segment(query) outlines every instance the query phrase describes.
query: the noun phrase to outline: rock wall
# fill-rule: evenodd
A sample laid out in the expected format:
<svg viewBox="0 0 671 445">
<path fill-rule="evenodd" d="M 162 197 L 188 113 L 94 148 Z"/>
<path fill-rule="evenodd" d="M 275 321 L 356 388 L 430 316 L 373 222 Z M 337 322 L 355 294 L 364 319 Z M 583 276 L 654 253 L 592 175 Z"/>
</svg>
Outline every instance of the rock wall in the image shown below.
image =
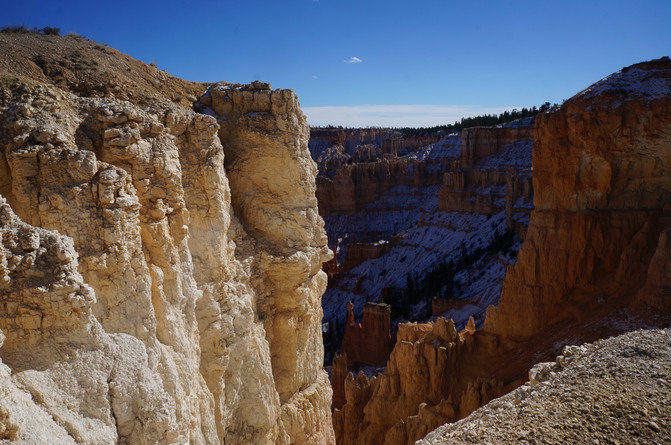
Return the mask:
<svg viewBox="0 0 671 445">
<path fill-rule="evenodd" d="M 0 376 L 6 396 L 0 398 L 0 436 L 30 442 L 49 435 L 51 443 L 332 443 L 331 390 L 323 363 L 320 298 L 327 284 L 321 263 L 331 258 L 315 196 L 316 167 L 307 150 L 309 130 L 295 95 L 289 90 L 270 90 L 269 84 L 236 85 L 221 83 L 208 87 L 193 111 L 156 95 L 132 103 L 112 97 L 91 97 L 43 81 L 5 76 L 0 83 L 3 100 L 0 141 L 0 327 L 6 338 L 0 350 Z M 55 40 L 58 45 L 95 45 L 64 36 Z"/>
<path fill-rule="evenodd" d="M 493 379 L 477 381 L 464 388 L 460 373 L 462 367 L 461 358 L 470 354 L 475 346 L 472 335 L 476 331 L 472 317 L 464 331 L 457 333 L 453 320 L 438 319 L 435 323 L 416 324 L 412 323 L 399 325 L 396 343 L 384 373 L 368 380 L 361 372 L 355 380 L 351 373 L 345 378 L 344 389 L 347 403 L 342 408 L 334 410 L 334 425 L 339 443 L 412 443 L 448 419 L 453 419 L 489 400 L 487 394 L 492 390 L 500 390 L 501 383 Z M 460 394 L 460 398 L 455 401 L 450 397 L 454 393 Z M 365 426 L 360 430 L 349 426 Z"/>
<path fill-rule="evenodd" d="M 669 60 L 635 65 L 606 78 L 568 100 L 557 112 L 540 115 L 536 129 L 536 145 L 533 164 L 534 176 L 535 208 L 528 234 L 529 242 L 523 245 L 518 262 L 509 272 L 504 285 L 501 304 L 487 316 L 486 331 L 509 337 L 533 335 L 553 321 L 580 316 L 582 311 L 596 311 L 605 302 L 611 304 L 622 298 L 630 299 L 645 284 L 649 268 L 653 268 L 652 275 L 663 279 L 652 259 L 669 226 L 671 182 L 670 152 L 671 94 L 668 89 L 671 66 Z"/>
<path fill-rule="evenodd" d="M 386 372 L 374 379 L 346 377 L 345 384 L 346 405 L 333 413 L 338 443 L 412 443 L 438 424 L 455 421 L 490 400 L 521 385 L 533 363 L 553 357 L 563 345 L 586 342 L 645 325 L 662 325 L 670 322 L 668 282 L 668 231 L 671 226 L 671 180 L 671 63 L 668 58 L 631 66 L 602 80 L 565 102 L 562 107 L 536 117 L 533 163 L 534 209 L 529 229 L 516 263 L 508 269 L 498 307 L 489 306 L 483 329 L 465 335 L 463 346 L 449 346 L 455 337 L 453 327 L 438 351 L 419 356 L 432 346 L 425 332 L 433 331 L 439 323 L 415 330 L 411 336 L 400 332 Z M 437 387 L 440 391 L 432 394 L 423 376 L 448 375 Z"/>
<path fill-rule="evenodd" d="M 441 183 L 443 179 L 443 172 L 448 161 L 429 162 L 406 158 L 395 158 L 391 159 L 383 159 L 371 162 L 347 164 L 339 168 L 332 179 L 325 177 L 319 178 L 317 182 L 317 198 L 320 203 L 319 210 L 321 216 L 327 216 L 333 213 L 353 214 L 365 210 L 367 204 L 380 200 L 386 192 L 400 185 L 416 188 Z"/>
<path fill-rule="evenodd" d="M 505 124 L 493 127 L 476 127 L 464 129 L 461 134 L 462 144 L 458 163 L 452 170 L 445 173 L 439 196 L 439 209 L 448 212 L 452 211 L 487 214 L 494 214 L 505 209 L 508 226 L 523 238 L 528 222 L 528 217 L 532 207 L 531 154 L 533 143 L 533 118 L 525 118 L 510 124 Z"/>
<path fill-rule="evenodd" d="M 314 157 L 318 158 L 328 147 L 334 147 L 347 158 L 359 163 L 362 159 L 357 159 L 360 148 L 373 146 L 378 148 L 376 152 L 378 156 L 386 154 L 397 155 L 416 150 L 424 146 L 437 142 L 440 138 L 439 134 L 417 135 L 407 135 L 397 131 L 389 129 L 369 128 L 349 129 L 311 128 L 309 145 Z"/>
</svg>

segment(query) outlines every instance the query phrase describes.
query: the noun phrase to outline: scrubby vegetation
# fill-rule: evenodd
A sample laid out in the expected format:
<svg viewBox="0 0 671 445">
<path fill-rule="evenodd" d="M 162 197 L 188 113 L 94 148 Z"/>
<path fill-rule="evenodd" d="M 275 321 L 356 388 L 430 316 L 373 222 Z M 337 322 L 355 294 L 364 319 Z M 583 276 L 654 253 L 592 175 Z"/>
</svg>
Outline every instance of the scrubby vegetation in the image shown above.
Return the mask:
<svg viewBox="0 0 671 445">
<path fill-rule="evenodd" d="M 534 106 L 530 108 L 514 109 L 510 111 L 505 111 L 498 115 L 492 114 L 488 114 L 472 117 L 463 118 L 459 121 L 456 121 L 452 124 L 431 127 L 415 128 L 397 128 L 396 130 L 407 135 L 417 135 L 434 133 L 439 131 L 443 131 L 447 133 L 459 132 L 466 128 L 480 126 L 490 126 L 502 124 L 526 117 L 533 117 L 550 109 L 552 105 L 547 101 L 539 107 Z"/>
<path fill-rule="evenodd" d="M 36 33 L 44 35 L 60 35 L 60 28 L 54 27 L 44 27 L 39 29 L 36 27 L 31 30 L 23 25 L 19 25 L 17 26 L 5 26 L 0 29 L 0 33 L 13 34 Z"/>
<path fill-rule="evenodd" d="M 391 319 L 408 318 L 411 307 L 422 301 L 431 299 L 435 296 L 447 299 L 454 298 L 460 284 L 455 281 L 455 275 L 461 271 L 467 270 L 480 260 L 491 255 L 499 253 L 509 255 L 515 242 L 516 235 L 512 230 L 508 229 L 504 231 L 497 231 L 489 245 L 482 247 L 473 248 L 461 242 L 451 260 L 441 262 L 422 277 L 411 274 L 407 274 L 405 287 L 392 292 L 384 298 L 384 302 L 391 306 Z M 426 313 L 424 317 L 429 317 L 431 313 Z M 430 311 L 430 304 L 426 308 Z"/>
</svg>

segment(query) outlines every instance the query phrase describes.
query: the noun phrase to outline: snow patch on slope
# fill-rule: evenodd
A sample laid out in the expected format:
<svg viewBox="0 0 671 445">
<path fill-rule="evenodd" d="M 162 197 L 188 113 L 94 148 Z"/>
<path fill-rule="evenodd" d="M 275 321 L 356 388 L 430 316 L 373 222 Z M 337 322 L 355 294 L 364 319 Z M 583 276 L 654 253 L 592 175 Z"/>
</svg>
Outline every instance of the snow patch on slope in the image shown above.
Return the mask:
<svg viewBox="0 0 671 445">
<path fill-rule="evenodd" d="M 625 70 L 621 70 L 595 83 L 576 95 L 576 96 L 584 99 L 588 99 L 612 92 L 619 92 L 639 98 L 643 98 L 647 101 L 667 97 L 671 94 L 671 78 L 665 77 L 660 77 L 660 74 L 669 72 L 667 70 L 634 68 L 630 68 Z"/>
</svg>

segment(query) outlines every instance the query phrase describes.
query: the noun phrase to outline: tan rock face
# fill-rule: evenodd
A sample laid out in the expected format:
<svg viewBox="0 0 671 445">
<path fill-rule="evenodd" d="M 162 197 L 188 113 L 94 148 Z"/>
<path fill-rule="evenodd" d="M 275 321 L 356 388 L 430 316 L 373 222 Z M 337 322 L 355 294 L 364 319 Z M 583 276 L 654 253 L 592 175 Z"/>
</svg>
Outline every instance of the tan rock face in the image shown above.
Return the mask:
<svg viewBox="0 0 671 445">
<path fill-rule="evenodd" d="M 529 229 L 515 265 L 509 268 L 498 307 L 489 307 L 483 330 L 477 331 L 471 325 L 453 341 L 454 334 L 432 336 L 437 325 L 401 329 L 386 372 L 373 380 L 348 378 L 345 382 L 346 405 L 334 412 L 334 425 L 339 443 L 412 443 L 438 424 L 458 420 L 491 399 L 522 385 L 532 364 L 554 357 L 565 344 L 583 343 L 631 329 L 644 323 L 662 325 L 669 323 L 669 244 L 671 179 L 671 64 L 668 59 L 635 65 L 604 79 L 570 99 L 559 109 L 536 117 L 533 163 L 534 209 Z"/>
<path fill-rule="evenodd" d="M 81 97 L 47 84 L 0 82 L 4 97 L 13 98 L 0 112 L 0 193 L 3 197 L 0 218 L 0 328 L 7 337 L 0 351 L 0 379 L 12 383 L 7 398 L 0 397 L 0 432 L 23 441 L 53 433 L 52 443 L 178 443 L 332 443 L 333 439 L 330 410 L 331 390 L 326 373 L 322 370 L 321 297 L 327 282 L 320 265 L 331 257 L 315 197 L 316 167 L 307 150 L 308 126 L 292 91 L 271 89 L 267 84 L 238 85 L 214 84 L 197 105 L 208 116 L 157 98 L 146 107 L 112 98 Z M 50 422 L 22 421 L 33 414 L 54 419 Z"/>
</svg>

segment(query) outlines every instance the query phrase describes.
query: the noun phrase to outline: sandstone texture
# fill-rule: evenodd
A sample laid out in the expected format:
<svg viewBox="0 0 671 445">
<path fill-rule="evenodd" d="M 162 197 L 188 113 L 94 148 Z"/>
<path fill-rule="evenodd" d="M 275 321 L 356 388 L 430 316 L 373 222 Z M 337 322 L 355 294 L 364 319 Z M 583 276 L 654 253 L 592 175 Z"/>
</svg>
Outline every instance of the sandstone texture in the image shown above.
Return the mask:
<svg viewBox="0 0 671 445">
<path fill-rule="evenodd" d="M 637 443 L 662 444 L 671 442 L 671 330 L 637 331 L 586 345 L 566 347 L 556 361 L 536 364 L 529 373 L 529 381 L 509 394 L 492 401 L 461 421 L 438 428 L 416 443 L 423 445 L 436 444 L 489 444 L 522 443 L 582 444 L 589 443 L 631 444 Z"/>
<path fill-rule="evenodd" d="M 291 90 L 272 90 L 266 83 L 206 85 L 186 82 L 81 37 L 0 34 L 0 311 L 0 327 L 4 341 L 0 350 L 0 438 L 22 443 L 332 443 L 331 390 L 323 361 L 321 296 L 328 282 L 321 264 L 331 258 L 315 195 L 316 167 L 307 148 L 309 128 Z"/>
<path fill-rule="evenodd" d="M 488 314 L 485 328 L 489 332 L 509 337 L 533 335 L 551 323 L 596 311 L 637 294 L 646 281 L 669 280 L 659 255 L 653 262 L 654 252 L 664 250 L 671 218 L 671 61 L 663 59 L 631 66 L 602 80 L 565 102 L 559 111 L 538 115 L 533 163 L 534 210 L 525 243 L 522 247 L 516 265 L 510 269 L 505 281 L 499 306 Z M 669 308 L 668 297 L 654 300 L 667 300 L 659 306 Z M 664 285 L 654 285 L 658 293 Z M 644 300 L 654 297 L 641 295 Z"/>
<path fill-rule="evenodd" d="M 455 422 L 488 401 L 521 386 L 533 364 L 552 359 L 566 345 L 581 344 L 641 327 L 667 325 L 671 317 L 669 310 L 669 244 L 671 181 L 671 63 L 668 58 L 634 65 L 601 80 L 555 109 L 536 117 L 533 160 L 534 205 L 530 225 L 515 264 L 508 268 L 498 306 L 489 306 L 482 330 L 468 329 L 455 340 L 453 331 L 440 343 L 428 335 L 437 325 L 413 326 L 410 335 L 400 330 L 386 371 L 373 380 L 362 376 L 345 379 L 345 406 L 333 414 L 338 443 L 413 443 L 438 423 Z M 432 391 L 434 381 L 420 376 L 449 376 Z M 615 421 L 603 427 L 620 431 Z M 525 431 L 539 431 L 530 426 Z M 634 385 L 628 391 L 639 391 Z"/>
</svg>

